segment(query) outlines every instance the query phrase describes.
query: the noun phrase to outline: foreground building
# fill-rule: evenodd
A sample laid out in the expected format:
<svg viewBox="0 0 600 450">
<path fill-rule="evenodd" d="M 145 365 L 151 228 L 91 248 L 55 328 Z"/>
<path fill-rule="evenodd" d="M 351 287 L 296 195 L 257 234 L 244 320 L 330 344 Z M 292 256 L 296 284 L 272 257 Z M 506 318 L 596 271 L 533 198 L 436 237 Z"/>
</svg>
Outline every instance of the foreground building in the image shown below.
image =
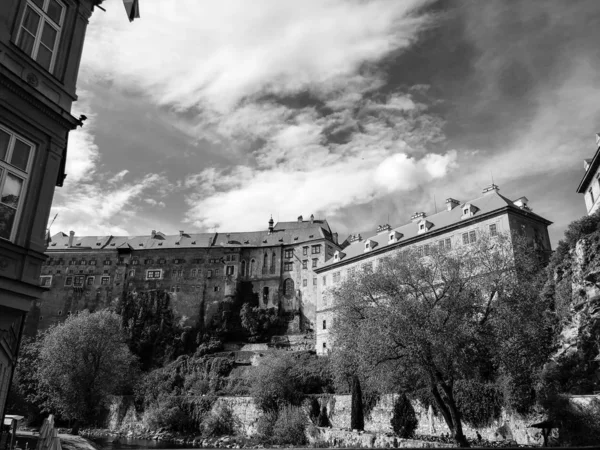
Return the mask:
<svg viewBox="0 0 600 450">
<path fill-rule="evenodd" d="M 433 248 L 448 250 L 476 242 L 482 234 L 494 235 L 506 232 L 517 233 L 530 239 L 536 249 L 550 253 L 551 247 L 547 227 L 552 223 L 531 211 L 526 196 L 513 201 L 500 194 L 497 185 L 492 185 L 484 189 L 481 196 L 469 201 L 463 202 L 450 198 L 446 199 L 446 209 L 430 216 L 422 212 L 415 213 L 407 224 L 394 228 L 388 225 L 379 226 L 375 233 L 367 237 L 357 235 L 350 238 L 350 245 L 335 252 L 334 257 L 326 262 L 324 266 L 317 268 L 318 282 L 316 324 L 316 350 L 318 354 L 326 354 L 331 348 L 332 344 L 329 332 L 335 316 L 335 308 L 327 292 L 329 288 L 351 275 L 353 271 L 368 266 L 375 270 L 378 260 L 395 252 L 415 248 L 422 256 L 427 256 Z"/>
<path fill-rule="evenodd" d="M 33 306 L 27 320 L 26 333 L 31 335 L 63 320 L 70 314 L 85 309 L 94 310 L 114 305 L 125 294 L 152 290 L 169 291 L 176 318 L 185 325 L 207 324 L 220 320 L 227 304 L 242 287 L 258 296 L 259 306 L 263 308 L 276 308 L 296 315 L 289 332 L 293 334 L 311 330 L 316 317 L 317 278 L 314 271 L 325 264 L 340 248 L 326 220 L 304 219 L 300 216 L 297 221 L 274 223 L 271 218 L 265 231 L 228 233 L 186 233 L 182 231 L 177 235 L 167 235 L 154 230 L 147 236 L 76 236 L 73 231 L 68 235 L 60 233 L 53 236 L 46 252 L 48 258 L 42 269 L 41 284 L 46 290 L 40 302 Z"/>
<path fill-rule="evenodd" d="M 577 193 L 583 194 L 588 215 L 590 215 L 597 211 L 600 205 L 600 134 L 596 134 L 596 145 L 597 149 L 593 158 L 584 160 L 584 167 L 585 173 L 577 189 Z"/>
<path fill-rule="evenodd" d="M 1 0 L 0 5 L 0 424 L 2 422 L 7 394 L 16 360 L 26 314 L 46 289 L 39 284 L 40 270 L 46 258 L 46 228 L 55 187 L 63 184 L 68 133 L 82 124 L 83 118 L 75 118 L 70 114 L 72 103 L 77 100 L 76 83 L 87 24 L 94 9 L 103 0 Z"/>
</svg>

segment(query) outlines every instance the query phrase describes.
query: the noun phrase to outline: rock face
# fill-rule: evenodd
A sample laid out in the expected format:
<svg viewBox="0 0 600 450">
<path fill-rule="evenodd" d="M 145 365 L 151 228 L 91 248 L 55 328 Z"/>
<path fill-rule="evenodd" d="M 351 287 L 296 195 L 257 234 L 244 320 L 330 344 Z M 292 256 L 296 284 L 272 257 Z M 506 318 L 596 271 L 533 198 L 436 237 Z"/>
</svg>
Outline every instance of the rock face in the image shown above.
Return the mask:
<svg viewBox="0 0 600 450">
<path fill-rule="evenodd" d="M 563 319 L 563 326 L 559 340 L 559 348 L 554 358 L 565 356 L 578 351 L 582 339 L 592 332 L 591 328 L 596 321 L 600 320 L 600 253 L 600 233 L 595 233 L 577 241 L 574 247 L 570 251 L 569 256 L 554 269 L 555 293 L 559 313 Z"/>
</svg>

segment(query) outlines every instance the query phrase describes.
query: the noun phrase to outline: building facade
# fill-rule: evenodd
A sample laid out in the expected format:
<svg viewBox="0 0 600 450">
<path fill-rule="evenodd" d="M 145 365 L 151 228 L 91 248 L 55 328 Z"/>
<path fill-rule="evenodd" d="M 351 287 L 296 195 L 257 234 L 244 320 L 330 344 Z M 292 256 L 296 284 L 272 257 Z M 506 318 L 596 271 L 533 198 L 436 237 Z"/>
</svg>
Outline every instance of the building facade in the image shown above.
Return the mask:
<svg viewBox="0 0 600 450">
<path fill-rule="evenodd" d="M 274 224 L 271 218 L 265 231 L 226 233 L 206 233 L 196 234 L 181 232 L 177 235 L 167 235 L 154 230 L 147 236 L 93 236 L 77 237 L 73 231 L 68 235 L 60 232 L 52 237 L 46 253 L 48 258 L 42 269 L 40 284 L 47 290 L 32 307 L 26 323 L 26 333 L 31 335 L 65 319 L 69 314 L 86 309 L 92 311 L 113 305 L 125 294 L 153 290 L 169 291 L 175 316 L 183 325 L 209 324 L 212 320 L 219 321 L 227 302 L 233 298 L 242 284 L 258 296 L 259 304 L 261 308 L 279 308 L 283 311 L 298 313 L 298 332 L 312 330 L 316 315 L 317 281 L 315 270 L 325 264 L 340 248 L 337 244 L 337 235 L 332 232 L 326 220 L 304 219 L 300 216 L 297 221 Z"/>
<path fill-rule="evenodd" d="M 64 171 L 68 133 L 82 124 L 82 120 L 71 115 L 71 105 L 76 99 L 76 83 L 88 20 L 94 9 L 102 0 L 1 0 L 0 5 L 0 423 L 5 413 L 4 406 L 14 367 L 26 314 L 46 289 L 39 284 L 40 272 L 46 258 L 46 227 L 55 187 L 61 186 L 65 176 Z"/>
<path fill-rule="evenodd" d="M 316 323 L 316 350 L 318 354 L 325 354 L 331 350 L 333 344 L 329 333 L 335 317 L 335 306 L 328 291 L 331 287 L 352 275 L 353 271 L 367 266 L 375 269 L 379 259 L 399 251 L 414 249 L 421 255 L 427 256 L 433 248 L 448 250 L 473 243 L 484 234 L 494 235 L 507 232 L 517 233 L 526 237 L 533 242 L 535 248 L 544 251 L 551 252 L 551 246 L 547 227 L 552 223 L 532 212 L 525 197 L 512 201 L 500 194 L 497 186 L 493 185 L 486 188 L 481 196 L 466 202 L 461 202 L 451 198 L 446 199 L 446 209 L 430 216 L 422 212 L 413 214 L 410 223 L 394 228 L 387 225 L 379 226 L 375 234 L 365 238 L 359 235 L 352 238 L 349 246 L 337 251 L 325 265 L 317 269 L 318 281 Z"/>
<path fill-rule="evenodd" d="M 593 158 L 584 160 L 584 167 L 585 173 L 577 189 L 577 192 L 584 195 L 584 199 L 588 215 L 590 215 L 597 211 L 600 206 L 600 134 L 596 134 L 596 145 L 597 149 Z"/>
</svg>

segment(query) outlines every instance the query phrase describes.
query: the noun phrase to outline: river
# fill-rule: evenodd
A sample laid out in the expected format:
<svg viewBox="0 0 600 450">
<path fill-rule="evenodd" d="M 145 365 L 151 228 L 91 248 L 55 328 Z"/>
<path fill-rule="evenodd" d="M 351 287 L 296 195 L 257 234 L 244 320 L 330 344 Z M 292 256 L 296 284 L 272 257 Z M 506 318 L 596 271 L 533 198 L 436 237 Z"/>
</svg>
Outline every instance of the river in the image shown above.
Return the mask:
<svg viewBox="0 0 600 450">
<path fill-rule="evenodd" d="M 95 443 L 102 450 L 143 450 L 147 449 L 154 450 L 187 449 L 191 448 L 191 445 L 179 444 L 155 440 L 137 439 L 110 437 L 97 437 L 93 438 L 86 438 Z"/>
</svg>

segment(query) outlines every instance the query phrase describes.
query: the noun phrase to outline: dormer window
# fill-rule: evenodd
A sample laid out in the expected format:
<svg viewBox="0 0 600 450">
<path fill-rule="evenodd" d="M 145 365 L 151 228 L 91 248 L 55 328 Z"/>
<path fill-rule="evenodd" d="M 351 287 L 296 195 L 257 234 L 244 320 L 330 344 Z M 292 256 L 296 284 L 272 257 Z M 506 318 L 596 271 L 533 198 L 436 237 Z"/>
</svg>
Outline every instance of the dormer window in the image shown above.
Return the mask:
<svg viewBox="0 0 600 450">
<path fill-rule="evenodd" d="M 334 254 L 334 261 L 338 261 L 342 259 L 345 255 L 346 254 L 338 250 L 336 250 Z"/>
<path fill-rule="evenodd" d="M 396 231 L 392 232 L 391 232 L 389 236 L 389 242 L 387 243 L 391 243 L 399 241 L 403 236 L 403 234 Z"/>
<path fill-rule="evenodd" d="M 463 219 L 471 217 L 479 210 L 478 208 L 471 204 L 468 203 L 462 206 L 462 214 L 461 219 Z"/>
<path fill-rule="evenodd" d="M 421 234 L 427 232 L 433 225 L 434 224 L 424 219 L 418 223 L 418 234 Z"/>
<path fill-rule="evenodd" d="M 365 242 L 365 244 L 364 251 L 366 252 L 373 249 L 373 248 L 377 246 L 377 242 L 373 240 L 369 239 L 368 238 Z"/>
</svg>

